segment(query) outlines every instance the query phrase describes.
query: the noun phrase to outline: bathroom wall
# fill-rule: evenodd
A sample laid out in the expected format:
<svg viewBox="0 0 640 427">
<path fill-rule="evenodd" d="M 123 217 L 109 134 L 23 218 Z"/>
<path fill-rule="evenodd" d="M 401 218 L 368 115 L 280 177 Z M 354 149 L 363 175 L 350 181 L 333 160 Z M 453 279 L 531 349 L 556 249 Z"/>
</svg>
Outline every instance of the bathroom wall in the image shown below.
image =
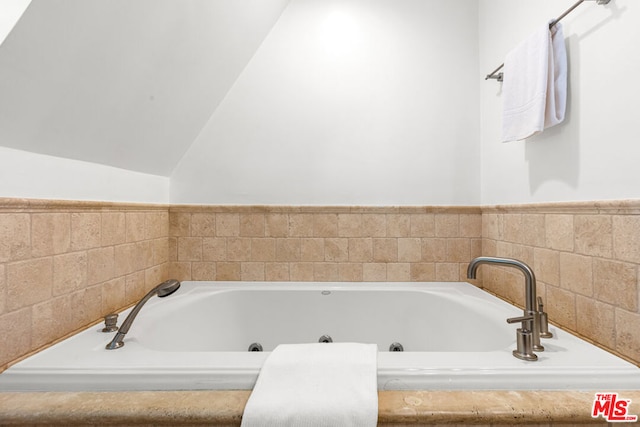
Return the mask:
<svg viewBox="0 0 640 427">
<path fill-rule="evenodd" d="M 0 372 L 10 362 L 99 319 L 106 314 L 120 309 L 142 297 L 149 289 L 168 277 L 168 212 L 166 206 L 156 205 L 50 201 L 0 198 L 0 332 Z"/>
<path fill-rule="evenodd" d="M 640 43 L 640 8 L 635 0 L 613 0 L 604 7 L 593 1 L 586 1 L 562 20 L 569 63 L 567 114 L 565 122 L 525 141 L 501 143 L 501 84 L 493 80 L 479 82 L 481 94 L 480 109 L 481 121 L 482 205 L 513 203 L 608 200 L 640 198 L 640 172 L 636 159 L 640 158 L 640 129 L 637 125 L 637 100 L 640 95 L 640 57 L 634 48 Z M 480 0 L 479 31 L 480 72 L 483 77 L 504 62 L 505 55 L 539 26 L 556 17 L 575 2 L 571 0 Z"/>
<path fill-rule="evenodd" d="M 280 18 L 171 176 L 171 203 L 302 205 L 470 205 L 479 203 L 478 183 L 480 170 L 478 99 L 477 1 L 473 0 L 404 0 L 394 1 L 372 0 L 292 0 Z"/>
<path fill-rule="evenodd" d="M 108 201 L 146 203 L 169 203 L 169 178 L 161 176 L 153 175 L 87 162 L 33 153 L 8 148 L 0 147 L 0 197 L 43 199 Z"/>
</svg>

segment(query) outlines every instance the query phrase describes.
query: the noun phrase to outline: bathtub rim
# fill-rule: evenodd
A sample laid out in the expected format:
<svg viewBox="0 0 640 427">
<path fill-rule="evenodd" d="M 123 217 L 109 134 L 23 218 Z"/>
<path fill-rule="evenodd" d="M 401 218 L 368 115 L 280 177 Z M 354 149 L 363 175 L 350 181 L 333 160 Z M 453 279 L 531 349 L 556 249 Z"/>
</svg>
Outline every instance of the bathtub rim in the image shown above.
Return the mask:
<svg viewBox="0 0 640 427">
<path fill-rule="evenodd" d="M 303 283 L 281 282 L 201 282 L 189 281 L 184 284 L 193 283 L 202 287 L 213 284 L 219 292 L 227 289 L 318 290 L 347 290 L 356 292 L 364 290 L 389 289 L 395 291 L 423 289 L 427 287 L 431 289 L 445 288 L 448 292 L 462 289 L 463 293 L 491 298 L 503 304 L 509 304 L 486 291 L 466 282 L 370 282 L 351 284 L 336 282 L 307 282 Z M 387 390 L 390 383 L 398 376 L 402 376 L 405 381 L 393 383 L 393 389 L 408 390 L 425 389 L 424 381 L 427 377 L 433 379 L 427 386 L 444 390 L 468 390 L 470 387 L 461 387 L 457 384 L 464 381 L 473 383 L 485 381 L 490 378 L 491 372 L 484 372 L 476 367 L 465 371 L 464 364 L 450 367 L 448 371 L 442 369 L 426 368 L 419 361 L 408 367 L 404 362 L 402 368 L 395 367 L 390 363 L 386 370 L 379 370 L 379 390 Z M 207 368 L 212 377 L 219 378 L 214 384 L 216 389 L 238 389 L 237 384 L 225 386 L 228 377 L 242 375 L 243 388 L 251 388 L 262 362 L 255 358 L 259 363 L 243 369 L 235 369 L 231 366 L 224 370 L 217 371 L 209 367 Z M 551 367 L 550 369 L 533 368 L 526 382 L 515 388 L 519 390 L 569 390 L 593 388 L 593 383 L 582 383 L 565 388 L 545 387 L 547 381 L 559 373 Z M 137 377 L 129 377 L 127 390 L 176 390 L 176 385 L 150 387 L 157 377 L 168 371 L 161 366 L 159 369 L 138 370 Z M 16 370 L 14 365 L 10 375 L 14 384 L 27 383 L 27 375 L 37 374 L 36 377 L 48 376 L 56 384 L 66 384 L 66 375 L 70 372 L 77 373 L 82 370 L 70 370 L 53 373 L 46 369 L 23 367 Z M 194 387 L 191 382 L 203 377 L 203 370 L 193 369 L 184 369 L 179 372 L 172 372 L 189 379 L 185 384 L 191 384 L 188 389 L 211 389 L 212 383 L 205 383 L 200 387 Z M 415 357 L 420 358 L 425 356 L 420 352 L 391 353 L 379 353 L 379 361 L 390 362 Z M 507 372 L 511 368 L 538 362 L 523 362 L 509 356 L 502 372 Z M 635 390 L 639 382 L 627 381 L 617 387 L 621 390 Z M 636 366 L 620 359 L 625 363 L 625 369 L 607 371 L 625 379 L 627 365 Z M 481 390 L 512 390 L 516 384 L 511 383 L 495 388 L 480 387 Z M 572 334 L 552 328 L 556 336 L 566 334 L 580 340 Z M 575 370 L 577 376 L 589 375 L 590 371 L 586 367 L 583 371 Z M 162 304 L 161 299 L 153 299 L 148 305 Z M 449 377 L 437 378 L 438 373 L 446 372 Z M 440 354 L 450 362 L 452 355 Z M 134 386 L 139 382 L 146 384 L 139 389 Z M 490 359 L 495 355 L 489 351 L 485 356 Z M 261 356 L 263 361 L 269 354 L 265 351 Z M 7 379 L 6 370 L 0 379 Z M 129 348 L 135 347 L 135 343 L 130 341 Z M 504 348 L 504 352 L 510 353 L 511 348 Z M 247 352 L 238 354 L 247 358 Z M 127 370 L 123 370 L 122 374 L 130 375 Z M 233 359 L 235 352 L 228 352 Z M 112 373 L 114 381 L 119 379 Z M 103 391 L 114 391 L 108 387 Z M 71 389 L 79 391 L 84 388 Z"/>
</svg>

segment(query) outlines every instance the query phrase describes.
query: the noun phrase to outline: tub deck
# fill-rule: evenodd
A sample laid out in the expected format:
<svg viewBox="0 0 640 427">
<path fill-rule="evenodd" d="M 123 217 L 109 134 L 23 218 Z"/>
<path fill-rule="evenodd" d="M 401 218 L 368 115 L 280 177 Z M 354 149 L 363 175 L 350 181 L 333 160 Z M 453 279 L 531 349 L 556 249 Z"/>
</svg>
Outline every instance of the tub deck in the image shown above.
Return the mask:
<svg viewBox="0 0 640 427">
<path fill-rule="evenodd" d="M 53 426 L 86 425 L 109 425 L 130 426 L 153 425 L 192 426 L 239 426 L 244 408 L 251 391 L 234 391 L 113 392 L 86 392 L 0 393 L 0 425 L 46 425 Z M 559 391 L 379 391 L 379 426 L 426 425 L 543 425 L 561 424 L 574 426 L 606 424 L 603 418 L 592 419 L 591 412 L 595 392 Z M 640 414 L 640 391 L 625 391 L 620 396 L 632 400 L 629 410 L 630 414 Z"/>
</svg>

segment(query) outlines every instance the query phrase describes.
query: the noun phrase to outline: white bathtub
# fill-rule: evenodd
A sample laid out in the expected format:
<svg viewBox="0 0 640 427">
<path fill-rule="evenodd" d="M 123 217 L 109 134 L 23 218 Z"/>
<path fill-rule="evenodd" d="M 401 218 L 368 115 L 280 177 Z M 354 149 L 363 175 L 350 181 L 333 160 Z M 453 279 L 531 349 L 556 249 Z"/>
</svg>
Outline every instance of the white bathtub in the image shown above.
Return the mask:
<svg viewBox="0 0 640 427">
<path fill-rule="evenodd" d="M 616 390 L 637 389 L 640 384 L 640 368 L 552 326 L 553 339 L 541 340 L 546 349 L 535 363 L 513 358 L 516 325 L 507 324 L 505 318 L 521 315 L 521 310 L 467 283 L 278 283 L 184 282 L 176 293 L 165 298 L 153 298 L 144 306 L 124 340 L 125 346 L 114 351 L 104 349 L 114 334 L 100 332 L 102 325 L 92 327 L 13 366 L 0 375 L 0 391 L 26 391 L 251 389 L 268 353 L 278 344 L 316 342 L 323 335 L 330 335 L 334 342 L 362 342 L 378 344 L 378 385 L 381 390 L 399 389 L 478 390 Z M 389 346 L 396 342 L 402 344 L 405 352 L 388 352 Z M 261 343 L 264 352 L 247 352 L 251 343 Z M 124 321 L 125 311 L 118 322 Z"/>
</svg>

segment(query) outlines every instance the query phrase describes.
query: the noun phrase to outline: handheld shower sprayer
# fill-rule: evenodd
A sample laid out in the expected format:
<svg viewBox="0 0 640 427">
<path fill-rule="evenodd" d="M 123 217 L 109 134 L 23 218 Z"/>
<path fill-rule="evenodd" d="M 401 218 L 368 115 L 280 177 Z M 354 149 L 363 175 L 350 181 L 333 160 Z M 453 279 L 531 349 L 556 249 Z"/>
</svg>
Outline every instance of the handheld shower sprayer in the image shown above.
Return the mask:
<svg viewBox="0 0 640 427">
<path fill-rule="evenodd" d="M 142 307 L 153 295 L 157 295 L 159 297 L 166 297 L 177 291 L 180 286 L 180 282 L 174 279 L 170 279 L 161 283 L 145 295 L 134 307 L 127 317 L 110 343 L 105 346 L 106 350 L 111 350 L 121 348 L 124 344 L 124 338 Z"/>
</svg>

